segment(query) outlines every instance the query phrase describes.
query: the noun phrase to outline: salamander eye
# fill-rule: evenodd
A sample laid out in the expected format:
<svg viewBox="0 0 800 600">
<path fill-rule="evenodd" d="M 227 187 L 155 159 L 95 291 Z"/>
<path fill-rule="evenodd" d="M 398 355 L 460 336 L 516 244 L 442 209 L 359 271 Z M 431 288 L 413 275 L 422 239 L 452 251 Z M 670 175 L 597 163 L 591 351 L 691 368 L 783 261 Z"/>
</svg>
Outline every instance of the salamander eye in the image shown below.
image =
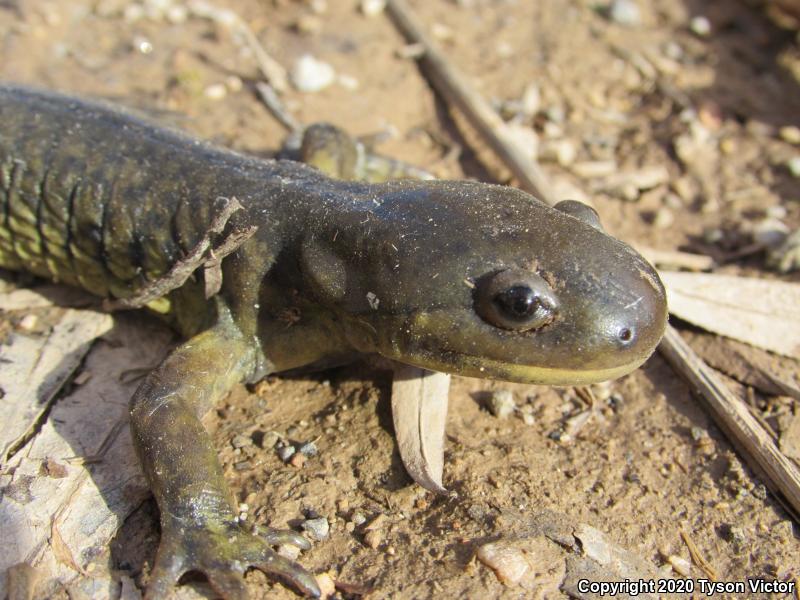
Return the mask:
<svg viewBox="0 0 800 600">
<path fill-rule="evenodd" d="M 546 281 L 535 273 L 518 269 L 509 269 L 492 274 L 480 279 L 477 284 L 475 307 L 480 317 L 490 324 L 500 328 L 518 331 L 526 331 L 540 328 L 551 321 L 557 315 L 558 301 Z"/>
</svg>

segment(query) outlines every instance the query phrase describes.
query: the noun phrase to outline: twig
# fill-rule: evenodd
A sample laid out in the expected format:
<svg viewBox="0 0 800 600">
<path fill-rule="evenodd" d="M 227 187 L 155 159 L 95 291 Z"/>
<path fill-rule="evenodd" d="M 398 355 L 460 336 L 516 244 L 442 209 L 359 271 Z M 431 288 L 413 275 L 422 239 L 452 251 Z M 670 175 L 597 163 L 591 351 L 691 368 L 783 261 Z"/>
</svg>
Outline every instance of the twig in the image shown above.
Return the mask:
<svg viewBox="0 0 800 600">
<path fill-rule="evenodd" d="M 233 252 L 256 232 L 255 226 L 231 232 L 220 244 L 213 248 L 211 237 L 222 233 L 231 215 L 243 207 L 236 198 L 219 198 L 224 204 L 201 239 L 187 256 L 175 263 L 166 274 L 149 283 L 130 298 L 106 299 L 103 303 L 104 310 L 110 311 L 140 308 L 182 286 L 195 270 L 201 267 L 205 267 L 207 297 L 216 294 L 221 284 L 221 276 L 220 265 L 222 258 Z"/>
<path fill-rule="evenodd" d="M 526 156 L 507 132 L 507 126 L 492 108 L 472 87 L 461 74 L 448 61 L 423 31 L 418 21 L 404 0 L 388 0 L 387 10 L 397 26 L 411 43 L 418 44 L 424 48 L 424 53 L 418 59 L 425 71 L 431 83 L 448 102 L 458 108 L 487 141 L 493 150 L 508 167 L 524 189 L 551 205 L 557 201 L 548 182 L 537 164 Z"/>
<path fill-rule="evenodd" d="M 682 528 L 680 531 L 680 535 L 688 549 L 693 562 L 713 581 L 717 581 L 717 574 L 713 568 L 704 558 L 695 544 L 688 534 Z"/>
<path fill-rule="evenodd" d="M 748 463 L 764 476 L 764 482 L 773 492 L 777 491 L 781 493 L 790 507 L 796 520 L 800 514 L 800 471 L 776 446 L 773 440 L 750 413 L 746 404 L 729 391 L 717 373 L 702 361 L 681 337 L 675 329 L 668 325 L 667 330 L 660 346 L 661 353 L 674 369 L 687 379 L 694 390 L 698 391 L 715 420 Z"/>
<path fill-rule="evenodd" d="M 274 87 L 264 82 L 256 82 L 256 89 L 261 100 L 274 117 L 290 132 L 299 132 L 303 130 L 303 126 L 291 115 L 277 93 Z"/>
<path fill-rule="evenodd" d="M 260 71 L 266 80 L 280 93 L 288 90 L 288 79 L 286 71 L 283 66 L 269 55 L 263 47 L 247 23 L 237 14 L 231 10 L 219 8 L 210 3 L 203 0 L 194 0 L 188 4 L 189 11 L 195 16 L 208 19 L 237 31 L 242 37 L 253 53 Z"/>
<path fill-rule="evenodd" d="M 707 255 L 677 251 L 665 251 L 647 247 L 636 246 L 636 248 L 648 261 L 657 266 L 662 267 L 666 266 L 674 268 L 680 268 L 692 271 L 708 271 L 714 268 L 715 264 L 714 259 Z"/>
</svg>

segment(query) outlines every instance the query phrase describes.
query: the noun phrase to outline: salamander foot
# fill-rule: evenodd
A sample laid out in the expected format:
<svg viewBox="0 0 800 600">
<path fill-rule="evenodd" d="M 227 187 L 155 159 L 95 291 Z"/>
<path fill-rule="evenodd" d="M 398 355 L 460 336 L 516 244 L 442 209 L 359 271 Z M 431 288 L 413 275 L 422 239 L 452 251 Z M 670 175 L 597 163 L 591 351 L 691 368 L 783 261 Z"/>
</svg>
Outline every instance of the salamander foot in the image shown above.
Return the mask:
<svg viewBox="0 0 800 600">
<path fill-rule="evenodd" d="M 175 519 L 165 525 L 162 517 L 162 537 L 144 600 L 160 600 L 166 598 L 181 576 L 188 571 L 197 571 L 205 574 L 214 590 L 227 600 L 246 600 L 248 596 L 244 580 L 245 571 L 250 568 L 256 568 L 289 584 L 302 594 L 316 598 L 321 594 L 314 576 L 297 563 L 282 556 L 272 549 L 272 545 L 291 544 L 303 549 L 310 549 L 310 543 L 300 535 L 290 530 L 262 529 L 255 534 L 247 531 L 235 520 L 218 523 L 205 523 Z"/>
</svg>

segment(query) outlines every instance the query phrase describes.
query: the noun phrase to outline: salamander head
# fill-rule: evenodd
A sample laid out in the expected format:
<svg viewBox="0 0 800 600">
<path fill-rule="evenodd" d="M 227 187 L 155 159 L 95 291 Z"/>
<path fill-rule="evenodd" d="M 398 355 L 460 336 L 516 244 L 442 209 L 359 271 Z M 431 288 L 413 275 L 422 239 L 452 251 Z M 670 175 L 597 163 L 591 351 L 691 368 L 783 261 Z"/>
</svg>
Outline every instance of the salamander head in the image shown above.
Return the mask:
<svg viewBox="0 0 800 600">
<path fill-rule="evenodd" d="M 406 183 L 372 187 L 364 209 L 347 224 L 331 223 L 340 235 L 322 236 L 328 245 L 307 250 L 306 264 L 321 260 L 333 269 L 318 269 L 314 287 L 333 301 L 345 324 L 345 334 L 359 350 L 377 352 L 392 359 L 430 369 L 472 376 L 523 382 L 571 385 L 614 379 L 635 369 L 652 354 L 663 333 L 667 317 L 665 291 L 654 269 L 631 248 L 602 232 L 592 210 L 570 202 L 553 209 L 513 188 L 456 182 L 442 182 L 422 185 Z"/>
</svg>

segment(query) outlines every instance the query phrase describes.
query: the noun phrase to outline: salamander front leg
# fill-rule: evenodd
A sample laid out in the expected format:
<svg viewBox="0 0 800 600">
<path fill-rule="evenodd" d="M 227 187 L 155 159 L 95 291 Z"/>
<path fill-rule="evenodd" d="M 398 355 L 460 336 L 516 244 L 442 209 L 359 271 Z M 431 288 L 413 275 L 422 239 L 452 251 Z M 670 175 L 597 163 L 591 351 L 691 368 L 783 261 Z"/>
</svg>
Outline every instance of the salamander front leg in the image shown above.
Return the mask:
<svg viewBox="0 0 800 600">
<path fill-rule="evenodd" d="M 310 545 L 302 536 L 290 531 L 270 530 L 261 535 L 254 534 L 242 526 L 210 439 L 200 422 L 200 417 L 236 383 L 242 380 L 252 369 L 254 352 L 232 321 L 224 318 L 215 327 L 194 337 L 171 353 L 159 367 L 149 375 L 134 395 L 131 404 L 131 419 L 133 438 L 142 465 L 160 509 L 161 541 L 145 597 L 151 600 L 165 598 L 183 573 L 191 570 L 203 572 L 217 592 L 225 598 L 237 600 L 247 598 L 243 574 L 252 566 L 284 580 L 306 595 L 318 597 L 320 592 L 314 577 L 299 565 L 277 554 L 270 546 L 288 543 L 307 549 Z"/>
</svg>

